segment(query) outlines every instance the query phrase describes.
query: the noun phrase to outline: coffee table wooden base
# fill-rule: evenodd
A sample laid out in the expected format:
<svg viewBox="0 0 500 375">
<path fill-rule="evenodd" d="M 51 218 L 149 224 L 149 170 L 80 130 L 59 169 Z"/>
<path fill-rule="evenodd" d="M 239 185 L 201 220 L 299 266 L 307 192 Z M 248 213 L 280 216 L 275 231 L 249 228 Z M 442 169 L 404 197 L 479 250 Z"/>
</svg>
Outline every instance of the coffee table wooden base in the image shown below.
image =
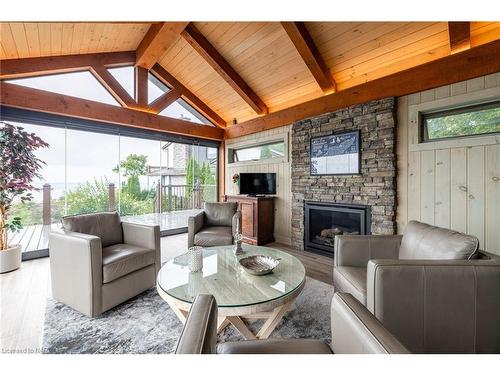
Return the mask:
<svg viewBox="0 0 500 375">
<path fill-rule="evenodd" d="M 289 310 L 293 302 L 303 289 L 304 283 L 302 283 L 294 292 L 282 298 L 258 305 L 227 308 L 219 307 L 218 326 L 217 334 L 221 332 L 230 324 L 247 340 L 260 339 L 264 339 L 268 338 L 280 322 L 283 317 Z M 176 299 L 167 294 L 159 287 L 157 287 L 159 294 L 168 304 L 183 324 L 185 323 L 191 304 Z M 256 320 L 265 320 L 264 324 L 256 334 L 250 330 L 249 323 Z M 227 310 L 231 315 L 224 314 Z"/>
</svg>

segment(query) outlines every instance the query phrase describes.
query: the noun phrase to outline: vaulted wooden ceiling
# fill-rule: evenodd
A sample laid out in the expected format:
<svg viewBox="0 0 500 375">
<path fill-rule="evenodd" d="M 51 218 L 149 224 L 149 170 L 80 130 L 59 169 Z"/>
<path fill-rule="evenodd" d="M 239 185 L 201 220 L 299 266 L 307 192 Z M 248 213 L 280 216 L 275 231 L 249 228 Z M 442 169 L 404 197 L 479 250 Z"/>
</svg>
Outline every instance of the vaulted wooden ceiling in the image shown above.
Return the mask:
<svg viewBox="0 0 500 375">
<path fill-rule="evenodd" d="M 310 22 L 304 23 L 254 22 L 202 22 L 169 24 L 137 23 L 0 23 L 0 56 L 1 60 L 38 57 L 125 51 L 138 51 L 138 65 L 149 68 L 156 63 L 175 79 L 179 87 L 211 110 L 229 125 L 234 119 L 241 123 L 338 91 L 345 90 L 449 55 L 465 48 L 472 48 L 500 39 L 500 22 L 472 22 L 466 26 L 445 22 Z"/>
</svg>

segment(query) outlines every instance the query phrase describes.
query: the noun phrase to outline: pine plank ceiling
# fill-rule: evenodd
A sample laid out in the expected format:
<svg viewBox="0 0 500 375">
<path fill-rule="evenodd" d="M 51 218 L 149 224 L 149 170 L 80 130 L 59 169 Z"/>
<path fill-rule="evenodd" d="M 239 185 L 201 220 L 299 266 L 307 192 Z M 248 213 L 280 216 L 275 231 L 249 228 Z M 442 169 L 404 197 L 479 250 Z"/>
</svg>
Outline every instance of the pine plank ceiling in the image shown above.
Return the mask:
<svg viewBox="0 0 500 375">
<path fill-rule="evenodd" d="M 447 22 L 307 22 L 305 26 L 326 66 L 331 79 L 335 82 L 338 90 L 342 90 L 449 55 L 450 45 Z M 325 95 L 284 28 L 279 22 L 194 22 L 195 26 L 266 105 L 270 113 Z M 0 59 L 6 59 L 136 50 L 152 23 L 136 23 L 0 23 Z M 157 62 L 228 123 L 235 119 L 240 123 L 260 116 L 251 107 L 182 36 L 178 36 L 172 45 Z M 470 43 L 472 47 L 500 39 L 500 22 L 470 22 Z"/>
</svg>

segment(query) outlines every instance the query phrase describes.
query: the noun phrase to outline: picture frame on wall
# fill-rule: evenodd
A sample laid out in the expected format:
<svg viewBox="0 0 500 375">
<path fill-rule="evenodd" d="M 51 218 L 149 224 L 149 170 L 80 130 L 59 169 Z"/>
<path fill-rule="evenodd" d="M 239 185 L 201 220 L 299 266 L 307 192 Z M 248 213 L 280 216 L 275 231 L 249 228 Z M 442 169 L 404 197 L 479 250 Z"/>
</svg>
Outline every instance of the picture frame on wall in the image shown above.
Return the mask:
<svg viewBox="0 0 500 375">
<path fill-rule="evenodd" d="M 355 175 L 361 173 L 361 156 L 360 133 L 360 130 L 340 132 L 329 135 L 310 138 L 310 176 L 333 175 Z"/>
</svg>

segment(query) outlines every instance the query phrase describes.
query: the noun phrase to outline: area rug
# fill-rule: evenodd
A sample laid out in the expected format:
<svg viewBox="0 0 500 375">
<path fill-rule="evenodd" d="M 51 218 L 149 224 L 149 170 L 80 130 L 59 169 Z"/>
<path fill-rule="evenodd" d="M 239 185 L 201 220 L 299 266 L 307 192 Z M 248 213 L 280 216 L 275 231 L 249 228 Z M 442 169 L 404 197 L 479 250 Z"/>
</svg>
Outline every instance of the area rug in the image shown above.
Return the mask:
<svg viewBox="0 0 500 375">
<path fill-rule="evenodd" d="M 182 324 L 168 305 L 158 294 L 154 287 L 133 299 L 122 304 L 96 318 L 89 318 L 67 306 L 50 299 L 47 302 L 43 335 L 42 353 L 54 354 L 72 354 L 76 353 L 95 354 L 121 354 L 172 353 L 182 330 Z M 303 291 L 295 301 L 293 306 L 272 334 L 272 338 L 315 338 L 330 342 L 330 305 L 333 294 L 333 286 L 307 277 Z M 219 342 L 243 340 L 242 336 L 232 326 L 228 326 L 219 336 Z M 263 321 L 252 323 L 251 328 L 255 333 Z"/>
</svg>

